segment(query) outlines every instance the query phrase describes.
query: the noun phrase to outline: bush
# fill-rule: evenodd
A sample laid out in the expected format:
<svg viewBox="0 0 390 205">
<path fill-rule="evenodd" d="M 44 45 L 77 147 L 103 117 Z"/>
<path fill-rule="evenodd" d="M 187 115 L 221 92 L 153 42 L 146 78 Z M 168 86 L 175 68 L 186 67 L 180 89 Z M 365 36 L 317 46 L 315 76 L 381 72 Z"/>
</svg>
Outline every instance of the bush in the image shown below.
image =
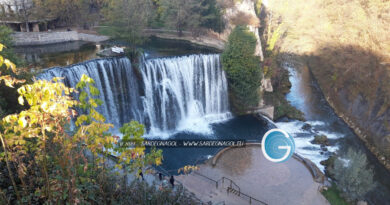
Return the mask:
<svg viewBox="0 0 390 205">
<path fill-rule="evenodd" d="M 362 152 L 358 151 L 358 152 L 350 148 L 347 153 L 346 156 L 342 158 L 340 157 L 335 160 L 334 165 L 333 174 L 339 188 L 343 191 L 343 195 L 350 200 L 358 200 L 365 196 L 364 195 L 375 187 L 375 182 L 373 181 L 374 173 L 372 168 L 368 166 L 367 161 L 367 157 Z"/>
<path fill-rule="evenodd" d="M 17 57 L 12 48 L 13 44 L 13 40 L 11 36 L 11 35 L 13 31 L 9 28 L 7 26 L 1 25 L 0 26 L 0 42 L 8 49 L 6 49 L 2 51 L 2 55 L 3 57 L 8 59 L 17 65 L 19 65 L 23 62 L 20 61 L 22 60 Z"/>
<path fill-rule="evenodd" d="M 230 94 L 230 100 L 233 107 L 233 111 L 240 114 L 247 110 L 257 106 L 260 98 L 260 93 L 259 88 L 261 84 L 262 73 L 259 58 L 255 56 L 256 39 L 253 33 L 249 32 L 246 26 L 237 26 L 232 32 L 229 37 L 227 46 L 222 55 L 222 64 L 223 68 L 226 72 L 229 85 Z"/>
</svg>

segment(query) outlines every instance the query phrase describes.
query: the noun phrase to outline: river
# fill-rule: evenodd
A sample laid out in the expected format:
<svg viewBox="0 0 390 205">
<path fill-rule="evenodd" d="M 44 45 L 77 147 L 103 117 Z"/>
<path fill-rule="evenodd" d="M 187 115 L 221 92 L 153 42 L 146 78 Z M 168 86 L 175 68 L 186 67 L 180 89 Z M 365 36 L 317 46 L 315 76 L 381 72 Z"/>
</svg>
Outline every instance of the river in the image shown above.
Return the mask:
<svg viewBox="0 0 390 205">
<path fill-rule="evenodd" d="M 358 138 L 343 120 L 340 119 L 326 101 L 318 85 L 311 74 L 308 68 L 301 65 L 293 60 L 286 60 L 282 66 L 290 72 L 290 79 L 292 86 L 290 91 L 286 96 L 287 100 L 296 108 L 304 113 L 307 122 L 304 123 L 300 121 L 276 122 L 276 125 L 290 133 L 294 137 L 297 149 L 296 152 L 303 156 L 308 158 L 314 162 L 320 169 L 325 169 L 319 162 L 328 158 L 333 152 L 337 152 L 343 155 L 350 148 L 362 151 L 367 157 L 370 166 L 374 167 L 374 180 L 377 184 L 376 188 L 374 189 L 365 196 L 365 200 L 371 204 L 390 204 L 390 174 L 385 168 L 365 146 L 362 141 Z M 325 134 L 330 140 L 331 146 L 327 147 L 328 151 L 323 151 L 319 145 L 312 144 L 311 142 L 317 134 Z M 312 126 L 307 131 L 301 127 L 306 123 Z"/>
<path fill-rule="evenodd" d="M 54 76 L 62 76 L 71 87 L 77 82 L 77 76 L 83 73 L 87 73 L 94 78 L 102 92 L 101 98 L 105 104 L 100 110 L 110 122 L 118 126 L 130 120 L 135 119 L 147 125 L 148 131 L 147 138 L 172 139 L 233 139 L 260 140 L 266 131 L 273 127 L 273 123 L 258 119 L 252 116 L 231 116 L 227 103 L 227 89 L 218 91 L 218 87 L 227 87 L 224 83 L 225 78 L 220 66 L 218 55 L 214 51 L 196 47 L 186 44 L 168 41 L 157 41 L 153 39 L 143 46 L 145 53 L 145 58 L 139 74 L 135 74 L 131 63 L 123 58 L 94 60 L 73 65 L 72 64 L 95 58 L 96 53 L 103 47 L 80 42 L 54 45 L 47 47 L 18 49 L 32 67 L 42 68 L 56 66 L 65 66 L 49 70 L 44 78 L 50 78 Z M 390 200 L 390 174 L 365 147 L 359 139 L 351 130 L 333 111 L 326 101 L 308 69 L 300 66 L 292 61 L 286 61 L 284 67 L 290 72 L 291 90 L 286 97 L 292 105 L 303 112 L 307 121 L 305 122 L 284 119 L 275 123 L 276 126 L 290 133 L 295 139 L 297 153 L 313 161 L 320 169 L 325 170 L 320 162 L 326 159 L 334 152 L 345 153 L 350 147 L 363 151 L 367 156 L 370 165 L 374 167 L 375 179 L 378 185 L 364 198 L 371 204 L 388 204 Z M 163 148 L 164 161 L 162 166 L 173 174 L 181 167 L 198 163 L 214 155 L 221 148 Z M 329 138 L 331 146 L 324 148 L 311 143 L 315 135 L 324 134 Z M 42 51 L 35 55 L 30 55 L 35 50 Z M 309 129 L 302 129 L 305 124 L 310 124 Z M 199 87 L 206 91 L 198 94 Z"/>
</svg>

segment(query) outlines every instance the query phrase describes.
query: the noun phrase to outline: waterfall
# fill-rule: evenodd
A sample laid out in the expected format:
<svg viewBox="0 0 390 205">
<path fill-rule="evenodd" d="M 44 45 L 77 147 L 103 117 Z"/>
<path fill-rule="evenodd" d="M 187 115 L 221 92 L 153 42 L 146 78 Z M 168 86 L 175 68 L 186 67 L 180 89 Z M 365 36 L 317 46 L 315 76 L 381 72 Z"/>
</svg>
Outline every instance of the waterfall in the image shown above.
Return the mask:
<svg viewBox="0 0 390 205">
<path fill-rule="evenodd" d="M 182 57 L 155 59 L 147 60 L 141 68 L 142 76 L 145 88 L 144 110 L 146 115 L 150 122 L 152 132 L 157 132 L 176 129 L 181 130 L 204 131 L 209 133 L 208 124 L 212 122 L 227 118 L 230 115 L 229 110 L 227 84 L 225 73 L 221 70 L 219 55 L 214 54 L 212 55 L 194 55 Z"/>
<path fill-rule="evenodd" d="M 117 126 L 127 122 L 133 119 L 142 120 L 142 102 L 140 98 L 139 87 L 137 80 L 129 59 L 125 58 L 121 58 L 119 59 L 107 59 L 93 60 L 63 68 L 59 67 L 50 69 L 38 76 L 38 79 L 45 79 L 49 80 L 55 77 L 63 77 L 65 85 L 74 88 L 81 78 L 82 75 L 85 74 L 92 78 L 95 82 L 95 86 L 99 89 L 100 93 L 99 97 L 103 104 L 97 108 L 98 112 L 104 115 L 107 121 Z"/>
<path fill-rule="evenodd" d="M 153 136 L 164 137 L 178 131 L 202 132 L 206 134 L 211 132 L 210 124 L 230 118 L 227 85 L 225 74 L 221 68 L 219 55 L 215 54 L 208 55 L 194 55 L 179 57 L 141 60 L 139 66 L 133 66 L 128 58 L 98 59 L 62 68 L 60 67 L 49 69 L 38 76 L 39 79 L 51 79 L 55 77 L 63 77 L 66 85 L 73 88 L 84 73 L 95 80 L 95 85 L 100 91 L 100 99 L 105 103 L 97 109 L 106 117 L 107 121 L 114 124 L 117 128 L 133 119 L 145 124 L 148 130 L 148 135 Z"/>
</svg>

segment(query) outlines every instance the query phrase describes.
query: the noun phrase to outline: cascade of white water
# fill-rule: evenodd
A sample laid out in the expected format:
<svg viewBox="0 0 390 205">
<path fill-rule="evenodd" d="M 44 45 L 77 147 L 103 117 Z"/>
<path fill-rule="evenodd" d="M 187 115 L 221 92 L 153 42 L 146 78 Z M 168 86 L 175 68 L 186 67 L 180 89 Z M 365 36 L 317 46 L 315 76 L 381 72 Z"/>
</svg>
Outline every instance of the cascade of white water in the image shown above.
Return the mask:
<svg viewBox="0 0 390 205">
<path fill-rule="evenodd" d="M 95 85 L 100 91 L 100 99 L 105 103 L 97 109 L 106 117 L 108 122 L 112 123 L 117 127 L 133 119 L 147 125 L 149 135 L 159 136 L 177 131 L 186 130 L 197 132 L 211 132 L 209 124 L 220 121 L 230 117 L 226 76 L 220 65 L 219 55 L 193 55 L 181 57 L 154 59 L 141 61 L 139 68 L 133 67 L 128 58 L 99 59 L 62 68 L 52 68 L 39 75 L 39 79 L 51 79 L 55 77 L 64 77 L 65 84 L 73 88 L 84 73 L 94 79 Z"/>
<path fill-rule="evenodd" d="M 159 132 L 169 130 L 177 129 L 181 130 L 204 131 L 209 123 L 225 119 L 230 115 L 229 110 L 227 84 L 225 74 L 222 70 L 220 64 L 219 55 L 214 54 L 210 55 L 192 55 L 183 57 L 152 59 L 145 62 L 141 68 L 142 75 L 144 80 L 145 93 L 144 104 L 144 111 L 150 122 L 152 132 Z"/>
</svg>

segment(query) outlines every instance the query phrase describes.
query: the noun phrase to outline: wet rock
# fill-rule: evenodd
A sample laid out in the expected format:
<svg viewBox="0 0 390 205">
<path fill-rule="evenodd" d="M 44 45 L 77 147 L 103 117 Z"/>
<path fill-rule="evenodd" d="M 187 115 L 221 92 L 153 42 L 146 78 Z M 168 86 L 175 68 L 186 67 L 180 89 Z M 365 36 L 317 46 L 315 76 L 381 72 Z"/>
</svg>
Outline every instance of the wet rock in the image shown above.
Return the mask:
<svg viewBox="0 0 390 205">
<path fill-rule="evenodd" d="M 329 144 L 330 146 L 329 141 L 326 135 L 316 135 L 314 138 L 314 140 L 310 141 L 314 144 L 319 144 L 325 146 L 329 146 Z"/>
<path fill-rule="evenodd" d="M 334 163 L 336 159 L 337 158 L 333 155 L 331 156 L 326 160 L 321 161 L 320 164 L 324 166 L 325 168 L 325 174 L 330 177 L 332 178 L 333 175 L 332 174 L 334 167 Z"/>
<path fill-rule="evenodd" d="M 369 204 L 365 201 L 358 201 L 356 205 L 366 205 Z"/>
<path fill-rule="evenodd" d="M 108 57 L 123 56 L 124 54 L 123 48 L 122 50 L 119 50 L 123 52 L 119 52 L 118 48 L 116 47 L 111 47 L 113 48 L 109 48 L 99 51 L 97 54 L 98 56 L 103 57 Z"/>
<path fill-rule="evenodd" d="M 307 131 L 311 129 L 313 127 L 309 124 L 306 123 L 300 128 Z"/>
<path fill-rule="evenodd" d="M 329 151 L 327 150 L 329 149 L 325 147 L 321 147 L 321 150 L 325 152 Z"/>
<path fill-rule="evenodd" d="M 290 122 L 291 120 L 287 117 L 282 117 L 278 119 L 277 122 Z"/>
</svg>

